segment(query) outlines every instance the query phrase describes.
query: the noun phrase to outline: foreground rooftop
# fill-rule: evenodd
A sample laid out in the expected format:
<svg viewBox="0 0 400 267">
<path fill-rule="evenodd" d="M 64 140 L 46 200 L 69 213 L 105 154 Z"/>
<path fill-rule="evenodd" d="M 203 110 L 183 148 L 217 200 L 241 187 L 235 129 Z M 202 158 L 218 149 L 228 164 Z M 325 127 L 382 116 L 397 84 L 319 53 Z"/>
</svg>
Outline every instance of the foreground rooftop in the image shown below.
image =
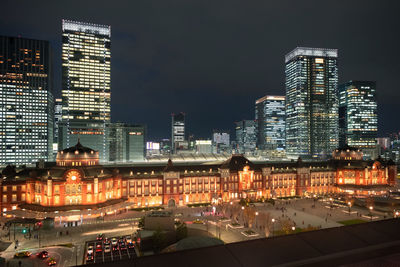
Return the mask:
<svg viewBox="0 0 400 267">
<path fill-rule="evenodd" d="M 386 220 L 314 231 L 271 238 L 266 238 L 196 249 L 187 250 L 150 256 L 140 257 L 133 260 L 118 261 L 94 265 L 101 266 L 118 266 L 125 265 L 141 267 L 164 266 L 184 267 L 188 266 L 215 267 L 227 266 L 231 267 L 286 266 L 336 266 L 340 265 L 349 266 L 370 266 L 377 264 L 389 263 L 393 266 L 400 266 L 400 219 Z"/>
</svg>

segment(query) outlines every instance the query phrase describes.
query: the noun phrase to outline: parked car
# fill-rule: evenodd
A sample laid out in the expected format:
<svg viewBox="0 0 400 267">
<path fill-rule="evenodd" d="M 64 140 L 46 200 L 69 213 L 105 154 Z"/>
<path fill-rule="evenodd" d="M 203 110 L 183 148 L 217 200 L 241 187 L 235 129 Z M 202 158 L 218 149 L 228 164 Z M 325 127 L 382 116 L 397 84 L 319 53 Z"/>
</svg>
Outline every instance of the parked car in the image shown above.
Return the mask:
<svg viewBox="0 0 400 267">
<path fill-rule="evenodd" d="M 111 244 L 114 245 L 112 246 L 117 245 L 118 240 L 114 237 L 113 239 L 112 237 Z"/>
<path fill-rule="evenodd" d="M 86 258 L 87 261 L 92 261 L 94 258 L 93 254 L 88 254 Z"/>
<path fill-rule="evenodd" d="M 108 244 L 104 246 L 104 253 L 110 253 L 111 252 L 111 248 L 109 244 Z"/>
<path fill-rule="evenodd" d="M 104 234 L 99 234 L 96 239 L 99 241 L 104 239 L 105 235 L 104 237 Z"/>
<path fill-rule="evenodd" d="M 120 242 L 119 247 L 121 250 L 126 250 L 127 248 L 125 242 Z"/>
<path fill-rule="evenodd" d="M 101 243 L 97 243 L 96 246 L 96 252 L 101 252 L 103 250 L 102 247 Z"/>
<path fill-rule="evenodd" d="M 88 245 L 87 252 L 88 254 L 92 254 L 94 251 L 94 249 L 92 245 L 90 245 L 89 247 Z"/>
</svg>

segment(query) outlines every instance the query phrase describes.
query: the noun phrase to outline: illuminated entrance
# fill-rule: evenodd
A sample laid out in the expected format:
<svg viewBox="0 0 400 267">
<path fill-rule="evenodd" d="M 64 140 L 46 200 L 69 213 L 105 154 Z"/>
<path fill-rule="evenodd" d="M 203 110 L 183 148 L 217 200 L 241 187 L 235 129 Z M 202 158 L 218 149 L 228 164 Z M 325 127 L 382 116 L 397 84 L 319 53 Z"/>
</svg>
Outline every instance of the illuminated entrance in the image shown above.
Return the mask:
<svg viewBox="0 0 400 267">
<path fill-rule="evenodd" d="M 170 199 L 168 202 L 168 207 L 175 207 L 176 205 L 175 200 L 174 199 Z"/>
</svg>

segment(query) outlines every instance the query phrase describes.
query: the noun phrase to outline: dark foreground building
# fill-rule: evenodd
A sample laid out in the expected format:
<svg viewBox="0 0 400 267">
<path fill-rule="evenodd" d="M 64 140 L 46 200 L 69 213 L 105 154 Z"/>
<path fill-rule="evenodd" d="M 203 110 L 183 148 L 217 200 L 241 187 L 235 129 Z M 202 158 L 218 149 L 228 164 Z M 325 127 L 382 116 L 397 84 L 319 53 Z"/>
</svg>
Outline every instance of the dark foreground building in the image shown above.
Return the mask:
<svg viewBox="0 0 400 267">
<path fill-rule="evenodd" d="M 193 249 L 136 258 L 129 260 L 111 262 L 100 264 L 94 266 L 121 266 L 144 267 L 163 266 L 186 267 L 219 267 L 223 266 L 236 267 L 299 266 L 345 266 L 349 267 L 374 266 L 400 266 L 400 219 L 392 219 L 355 225 L 332 228 L 270 238 L 264 238 L 197 249 Z"/>
</svg>

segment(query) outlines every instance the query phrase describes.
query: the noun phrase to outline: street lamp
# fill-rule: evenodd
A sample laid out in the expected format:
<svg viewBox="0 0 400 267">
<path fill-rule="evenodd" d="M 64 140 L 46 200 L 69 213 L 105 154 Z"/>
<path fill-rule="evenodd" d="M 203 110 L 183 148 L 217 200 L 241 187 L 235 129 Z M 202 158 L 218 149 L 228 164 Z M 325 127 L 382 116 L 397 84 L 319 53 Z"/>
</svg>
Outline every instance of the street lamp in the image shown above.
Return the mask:
<svg viewBox="0 0 400 267">
<path fill-rule="evenodd" d="M 244 210 L 244 206 L 243 205 L 241 209 Z"/>
<path fill-rule="evenodd" d="M 351 209 L 351 201 L 350 201 L 346 204 L 348 204 L 349 210 L 349 215 L 350 217 Z"/>
<path fill-rule="evenodd" d="M 331 196 L 330 200 L 331 204 L 331 210 L 333 207 L 333 200 Z"/>
<path fill-rule="evenodd" d="M 395 217 L 396 219 L 399 215 L 399 212 L 397 210 L 395 213 Z"/>
<path fill-rule="evenodd" d="M 272 221 L 272 229 L 273 227 L 272 232 L 272 236 L 274 236 L 274 226 L 275 220 L 273 217 L 271 221 Z"/>
<path fill-rule="evenodd" d="M 372 220 L 372 214 L 373 206 L 369 206 L 370 214 L 371 222 Z"/>
<path fill-rule="evenodd" d="M 292 231 L 295 231 L 296 227 L 295 229 L 295 226 L 292 226 Z"/>
</svg>

